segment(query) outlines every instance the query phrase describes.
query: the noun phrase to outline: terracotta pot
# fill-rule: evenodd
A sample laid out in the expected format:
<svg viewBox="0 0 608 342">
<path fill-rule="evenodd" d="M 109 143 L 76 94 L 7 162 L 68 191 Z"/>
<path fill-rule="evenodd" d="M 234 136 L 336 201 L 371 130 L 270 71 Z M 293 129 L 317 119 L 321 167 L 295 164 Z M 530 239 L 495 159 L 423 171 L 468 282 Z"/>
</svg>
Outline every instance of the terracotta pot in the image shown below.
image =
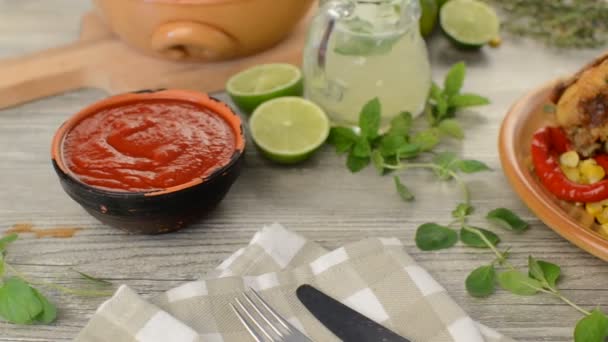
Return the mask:
<svg viewBox="0 0 608 342">
<path fill-rule="evenodd" d="M 252 54 L 272 46 L 287 36 L 307 13 L 314 0 L 94 0 L 95 6 L 111 29 L 126 42 L 146 53 L 175 60 L 194 61 L 208 61 L 228 59 Z"/>
<path fill-rule="evenodd" d="M 246 142 L 240 118 L 225 104 L 202 93 L 182 90 L 165 90 L 161 91 L 149 91 L 113 96 L 90 105 L 67 120 L 55 133 L 51 150 L 52 164 L 66 193 L 77 202 L 90 214 L 102 222 L 132 233 L 153 234 L 172 232 L 180 229 L 208 214 L 224 197 L 240 173 Z M 195 179 L 189 182 L 168 188 L 146 192 L 113 191 L 89 185 L 79 180 L 64 163 L 62 156 L 63 141 L 67 133 L 83 119 L 104 109 L 134 102 L 158 99 L 186 101 L 202 106 L 223 118 L 235 132 L 236 140 L 235 149 L 230 160 L 213 171 L 210 175 Z"/>
</svg>

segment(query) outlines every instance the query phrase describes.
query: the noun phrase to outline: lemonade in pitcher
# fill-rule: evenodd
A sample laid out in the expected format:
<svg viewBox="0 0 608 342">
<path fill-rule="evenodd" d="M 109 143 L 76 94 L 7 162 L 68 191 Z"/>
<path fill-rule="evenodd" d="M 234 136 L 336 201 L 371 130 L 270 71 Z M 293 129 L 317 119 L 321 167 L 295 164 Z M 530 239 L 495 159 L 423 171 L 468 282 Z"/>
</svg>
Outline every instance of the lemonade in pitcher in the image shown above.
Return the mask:
<svg viewBox="0 0 608 342">
<path fill-rule="evenodd" d="M 319 12 L 313 21 L 304 53 L 305 95 L 325 109 L 334 125 L 347 125 L 356 126 L 360 110 L 364 104 L 373 98 L 378 97 L 382 106 L 382 128 L 388 127 L 391 119 L 404 110 L 418 116 L 424 108 L 431 82 L 431 73 L 426 46 L 420 34 L 418 22 L 420 11 L 418 0 L 330 0 L 322 2 Z"/>
</svg>

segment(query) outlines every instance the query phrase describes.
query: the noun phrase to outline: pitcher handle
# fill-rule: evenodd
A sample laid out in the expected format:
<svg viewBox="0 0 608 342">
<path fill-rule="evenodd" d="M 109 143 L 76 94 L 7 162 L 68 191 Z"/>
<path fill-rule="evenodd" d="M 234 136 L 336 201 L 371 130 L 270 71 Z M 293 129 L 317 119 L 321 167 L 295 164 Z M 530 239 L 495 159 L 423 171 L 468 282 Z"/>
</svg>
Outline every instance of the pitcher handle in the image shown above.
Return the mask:
<svg viewBox="0 0 608 342">
<path fill-rule="evenodd" d="M 322 21 L 315 26 L 319 31 L 310 33 L 313 34 L 321 34 L 318 43 L 318 48 L 316 61 L 317 63 L 317 68 L 324 73 L 328 46 L 333 31 L 337 22 L 342 19 L 349 17 L 353 14 L 356 6 L 353 0 L 330 0 L 322 3 L 320 13 L 322 14 L 316 19 Z"/>
</svg>

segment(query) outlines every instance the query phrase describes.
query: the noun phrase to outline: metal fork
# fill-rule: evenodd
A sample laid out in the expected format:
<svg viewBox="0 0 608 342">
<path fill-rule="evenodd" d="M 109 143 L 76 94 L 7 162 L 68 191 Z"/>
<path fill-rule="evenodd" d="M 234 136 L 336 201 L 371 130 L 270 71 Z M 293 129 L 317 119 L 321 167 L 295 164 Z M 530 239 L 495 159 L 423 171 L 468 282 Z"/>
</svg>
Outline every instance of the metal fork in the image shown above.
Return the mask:
<svg viewBox="0 0 608 342">
<path fill-rule="evenodd" d="M 254 289 L 248 288 L 253 294 L 254 299 L 244 291 L 243 296 L 245 303 L 238 298 L 233 299 L 237 305 L 230 304 L 230 306 L 246 329 L 256 342 L 264 342 L 268 341 L 275 342 L 313 342 L 286 320 L 279 314 L 265 301 L 261 297 Z"/>
</svg>

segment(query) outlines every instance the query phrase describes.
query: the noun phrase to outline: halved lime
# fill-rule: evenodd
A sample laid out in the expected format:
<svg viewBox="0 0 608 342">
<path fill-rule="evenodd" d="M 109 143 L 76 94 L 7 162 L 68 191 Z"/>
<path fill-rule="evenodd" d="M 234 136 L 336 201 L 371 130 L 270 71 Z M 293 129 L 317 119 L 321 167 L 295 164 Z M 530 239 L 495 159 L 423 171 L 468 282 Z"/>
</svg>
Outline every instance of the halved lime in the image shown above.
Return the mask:
<svg viewBox="0 0 608 342">
<path fill-rule="evenodd" d="M 440 14 L 440 26 L 450 39 L 459 47 L 464 48 L 477 49 L 499 36 L 499 29 L 500 25 L 498 17 L 494 9 L 488 5 L 478 0 L 450 0 L 441 7 Z"/>
<path fill-rule="evenodd" d="M 281 97 L 264 103 L 255 110 L 249 121 L 249 125 L 253 140 L 266 157 L 279 163 L 290 164 L 302 161 L 310 157 L 327 139 L 330 129 L 330 122 L 324 111 L 314 103 L 305 99 L 297 97 Z"/>
<path fill-rule="evenodd" d="M 263 64 L 245 70 L 231 77 L 226 84 L 226 90 L 236 105 L 244 112 L 248 114 L 252 112 L 262 103 L 275 98 L 286 96 L 302 96 L 303 90 L 303 79 L 302 74 L 299 68 L 290 64 Z"/>
</svg>

